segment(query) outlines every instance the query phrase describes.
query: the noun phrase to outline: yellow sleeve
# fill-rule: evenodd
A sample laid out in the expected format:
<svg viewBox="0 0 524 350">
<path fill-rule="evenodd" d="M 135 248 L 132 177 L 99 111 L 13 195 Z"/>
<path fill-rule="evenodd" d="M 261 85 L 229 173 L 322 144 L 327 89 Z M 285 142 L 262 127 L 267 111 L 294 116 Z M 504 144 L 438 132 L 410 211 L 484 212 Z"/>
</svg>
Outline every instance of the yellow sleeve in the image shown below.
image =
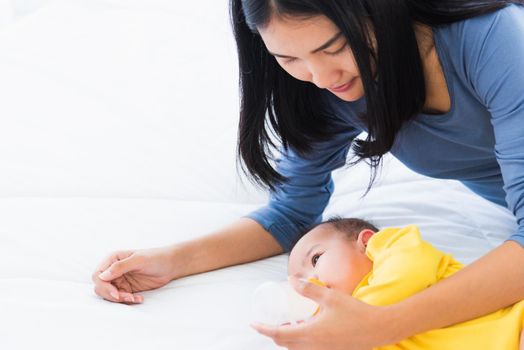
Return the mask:
<svg viewBox="0 0 524 350">
<path fill-rule="evenodd" d="M 445 276 L 447 268 L 452 264 L 456 272 L 456 262 L 451 257 L 436 249 L 428 243 L 422 240 L 417 226 L 411 225 L 404 228 L 389 228 L 378 232 L 369 240 L 366 252 L 368 256 L 373 262 L 373 269 L 358 285 L 353 294 L 356 298 L 373 305 L 389 305 L 400 301 L 430 286 Z"/>
</svg>

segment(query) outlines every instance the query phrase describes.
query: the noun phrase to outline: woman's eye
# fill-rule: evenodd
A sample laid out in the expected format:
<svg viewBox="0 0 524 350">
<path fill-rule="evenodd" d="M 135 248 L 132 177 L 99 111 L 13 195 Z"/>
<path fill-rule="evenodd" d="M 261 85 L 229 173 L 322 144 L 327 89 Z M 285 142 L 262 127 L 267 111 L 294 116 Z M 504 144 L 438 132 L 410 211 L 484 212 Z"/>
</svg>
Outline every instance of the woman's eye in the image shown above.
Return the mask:
<svg viewBox="0 0 524 350">
<path fill-rule="evenodd" d="M 347 43 L 345 43 L 341 48 L 334 52 L 325 52 L 328 54 L 333 56 L 343 53 L 347 45 Z"/>
<path fill-rule="evenodd" d="M 335 56 L 340 54 L 344 52 L 346 47 L 347 47 L 347 43 L 345 43 L 341 48 L 334 52 L 327 52 L 325 53 L 331 56 Z M 282 62 L 286 63 L 284 64 L 289 64 L 294 62 L 298 59 L 294 58 L 289 58 Z"/>
<path fill-rule="evenodd" d="M 321 254 L 317 254 L 313 255 L 311 260 L 313 267 L 317 264 L 318 259 L 320 258 Z"/>
</svg>

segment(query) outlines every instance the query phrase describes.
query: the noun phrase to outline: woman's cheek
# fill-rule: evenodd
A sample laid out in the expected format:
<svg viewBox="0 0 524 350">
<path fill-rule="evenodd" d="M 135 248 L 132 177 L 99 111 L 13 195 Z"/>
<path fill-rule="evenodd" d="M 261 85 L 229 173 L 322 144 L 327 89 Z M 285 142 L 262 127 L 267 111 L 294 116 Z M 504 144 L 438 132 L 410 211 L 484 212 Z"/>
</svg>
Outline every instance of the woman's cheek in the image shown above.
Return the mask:
<svg viewBox="0 0 524 350">
<path fill-rule="evenodd" d="M 311 81 L 309 72 L 305 69 L 302 68 L 300 63 L 298 61 L 297 63 L 287 64 L 280 64 L 283 69 L 290 75 L 294 78 L 298 80 L 309 82 Z"/>
</svg>

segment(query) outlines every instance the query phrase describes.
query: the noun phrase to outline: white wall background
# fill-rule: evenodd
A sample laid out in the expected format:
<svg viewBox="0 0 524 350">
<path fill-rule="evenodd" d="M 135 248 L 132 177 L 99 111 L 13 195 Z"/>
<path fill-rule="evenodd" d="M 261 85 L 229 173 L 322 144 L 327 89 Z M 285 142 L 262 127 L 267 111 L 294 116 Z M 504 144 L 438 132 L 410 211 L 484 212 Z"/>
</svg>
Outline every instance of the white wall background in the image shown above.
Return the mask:
<svg viewBox="0 0 524 350">
<path fill-rule="evenodd" d="M 198 5 L 167 0 L 51 0 L 30 15 L 22 16 L 0 31 L 0 186 L 0 197 L 25 196 L 54 196 L 143 197 L 228 201 L 259 202 L 261 198 L 250 190 L 246 192 L 235 171 L 236 127 L 238 123 L 238 77 L 236 50 L 229 22 L 227 0 L 209 0 Z"/>
<path fill-rule="evenodd" d="M 36 11 L 46 4 L 53 0 L 0 0 L 0 27 L 6 25 L 19 18 L 32 13 Z"/>
</svg>

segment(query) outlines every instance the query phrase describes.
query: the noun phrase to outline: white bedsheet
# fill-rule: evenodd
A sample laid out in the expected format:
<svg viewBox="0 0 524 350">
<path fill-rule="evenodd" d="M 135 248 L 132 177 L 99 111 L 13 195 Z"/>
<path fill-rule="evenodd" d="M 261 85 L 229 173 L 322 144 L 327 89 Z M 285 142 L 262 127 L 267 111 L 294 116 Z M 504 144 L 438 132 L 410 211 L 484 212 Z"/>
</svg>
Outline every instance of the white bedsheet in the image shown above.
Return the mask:
<svg viewBox="0 0 524 350">
<path fill-rule="evenodd" d="M 257 205 L 155 199 L 105 198 L 0 198 L 0 253 L 2 264 L 0 271 L 0 349 L 67 349 L 73 346 L 78 349 L 140 349 L 148 345 L 160 349 L 272 349 L 276 347 L 249 328 L 251 295 L 256 287 L 265 280 L 285 280 L 287 254 L 252 263 L 197 275 L 174 281 L 163 288 L 143 293 L 145 300 L 143 304 L 130 306 L 110 303 L 94 295 L 90 276 L 99 261 L 112 250 L 153 247 L 185 240 L 203 234 L 229 222 L 253 209 Z M 378 224 L 387 226 L 414 223 L 420 225 L 424 237 L 440 248 L 453 253 L 460 261 L 471 261 L 493 247 L 512 231 L 514 223 L 511 215 L 495 206 L 479 199 L 460 186 L 416 179 L 376 186 L 361 205 L 356 201 L 345 207 L 341 203 L 359 195 L 358 191 L 336 195 L 327 213 L 370 218 Z M 401 197 L 405 190 L 416 192 Z M 466 208 L 477 208 L 474 212 Z"/>
<path fill-rule="evenodd" d="M 112 250 L 127 248 L 142 248 L 158 246 L 190 238 L 227 223 L 250 209 L 249 205 L 240 205 L 169 200 L 62 198 L 51 199 L 37 198 L 1 199 L 0 255 L 2 259 L 0 278 L 0 349 L 68 349 L 73 347 L 77 349 L 142 349 L 151 346 L 160 349 L 228 349 L 263 348 L 269 344 L 248 327 L 250 314 L 245 312 L 253 289 L 264 280 L 274 278 L 285 278 L 285 256 L 280 256 L 256 263 L 189 277 L 173 282 L 161 289 L 143 293 L 145 300 L 144 304 L 129 306 L 107 302 L 94 294 L 90 276 L 99 261 Z"/>
<path fill-rule="evenodd" d="M 114 250 L 155 247 L 190 239 L 213 231 L 263 204 L 267 195 L 238 180 L 234 161 L 238 102 L 236 94 L 235 50 L 230 33 L 225 0 L 181 3 L 165 0 L 50 0 L 46 7 L 0 30 L 0 229 L 0 349 L 154 349 L 214 350 L 275 349 L 276 345 L 249 328 L 251 294 L 262 281 L 286 278 L 286 255 L 176 280 L 161 289 L 145 292 L 144 304 L 131 306 L 109 303 L 94 294 L 91 274 L 103 257 Z M 412 173 L 392 158 L 386 157 L 384 171 L 372 191 L 360 201 L 369 176 L 365 164 L 334 172 L 336 190 L 325 214 L 368 218 L 380 227 L 419 224 L 423 237 L 467 264 L 502 242 L 516 228 L 513 216 L 505 209 L 481 199 L 456 182 L 433 180 Z"/>
<path fill-rule="evenodd" d="M 0 271 L 0 349 L 67 349 L 73 346 L 78 349 L 141 349 L 148 345 L 160 349 L 275 349 L 274 345 L 249 328 L 251 297 L 255 288 L 264 281 L 286 279 L 287 254 L 248 264 L 228 268 L 173 281 L 163 288 L 143 293 L 145 300 L 143 304 L 131 306 L 109 303 L 94 294 L 90 276 L 99 261 L 111 250 L 154 247 L 185 240 L 211 231 L 254 209 L 257 205 L 154 199 L 105 198 L 0 198 L 0 253 L 2 264 Z M 388 226 L 415 223 L 421 226 L 423 236 L 440 248 L 452 253 L 462 262 L 469 262 L 495 246 L 515 227 L 512 217 L 504 210 L 482 200 L 460 186 L 424 180 L 404 178 L 402 183 L 379 184 L 360 204 L 350 198 L 359 196 L 359 191 L 337 193 L 326 213 L 370 218 L 380 225 Z M 403 196 L 399 195 L 408 191 L 414 192 Z"/>
</svg>

